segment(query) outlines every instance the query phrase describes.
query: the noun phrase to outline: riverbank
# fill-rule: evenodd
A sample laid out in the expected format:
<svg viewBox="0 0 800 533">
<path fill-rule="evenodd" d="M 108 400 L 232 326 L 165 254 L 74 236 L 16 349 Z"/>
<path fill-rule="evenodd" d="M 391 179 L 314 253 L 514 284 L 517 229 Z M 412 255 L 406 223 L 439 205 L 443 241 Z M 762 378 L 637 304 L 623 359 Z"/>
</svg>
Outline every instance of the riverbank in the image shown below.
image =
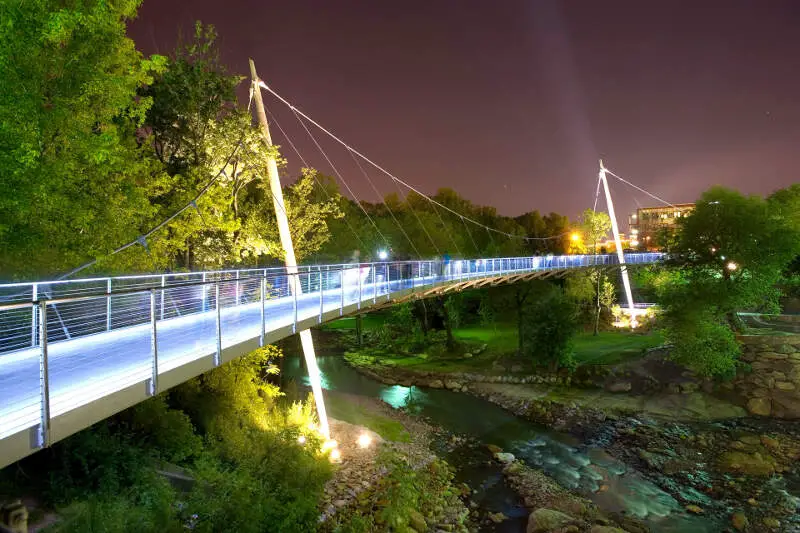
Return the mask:
<svg viewBox="0 0 800 533">
<path fill-rule="evenodd" d="M 374 398 L 338 392 L 327 391 L 326 400 L 329 405 L 336 406 L 331 412 L 343 412 L 343 405 L 347 405 L 346 416 L 367 425 L 362 426 L 335 419 L 330 420 L 332 438 L 337 441 L 341 456 L 335 467 L 333 476 L 326 486 L 321 504 L 320 531 L 376 531 L 387 530 L 424 533 L 430 530 L 454 531 L 464 533 L 470 531 L 469 509 L 461 498 L 469 493 L 452 482 L 452 467 L 431 452 L 431 441 L 437 437 L 438 429 L 417 418 L 396 410 Z"/>
<path fill-rule="evenodd" d="M 367 367 L 354 365 L 358 371 L 387 383 L 440 385 L 455 392 L 467 393 L 483 398 L 525 419 L 576 435 L 585 442 L 604 448 L 614 457 L 635 468 L 680 502 L 688 513 L 716 517 L 737 531 L 800 531 L 796 516 L 799 500 L 790 493 L 788 485 L 798 477 L 797 461 L 800 457 L 800 423 L 747 419 L 743 409 L 698 390 L 675 393 L 636 395 L 599 389 L 573 388 L 556 383 L 528 383 L 525 377 L 510 377 L 519 383 L 497 382 L 495 377 L 460 373 L 409 372 L 408 368 L 374 365 Z"/>
</svg>

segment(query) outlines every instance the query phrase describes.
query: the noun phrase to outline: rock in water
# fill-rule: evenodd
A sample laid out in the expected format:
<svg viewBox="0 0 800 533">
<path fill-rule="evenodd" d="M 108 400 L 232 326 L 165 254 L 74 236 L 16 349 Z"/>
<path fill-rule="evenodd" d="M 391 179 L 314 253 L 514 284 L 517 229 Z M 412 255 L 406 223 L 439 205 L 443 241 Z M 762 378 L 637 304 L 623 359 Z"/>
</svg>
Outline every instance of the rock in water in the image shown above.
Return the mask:
<svg viewBox="0 0 800 533">
<path fill-rule="evenodd" d="M 591 529 L 589 533 L 626 533 L 626 531 L 622 529 L 616 527 L 603 525 L 594 525 Z"/>
<path fill-rule="evenodd" d="M 561 512 L 545 508 L 535 510 L 529 517 L 526 532 L 527 533 L 546 533 L 566 525 L 574 520 L 573 517 Z"/>
<path fill-rule="evenodd" d="M 513 454 L 505 452 L 498 452 L 493 455 L 496 460 L 504 464 L 509 464 L 515 461 L 515 457 Z"/>
<path fill-rule="evenodd" d="M 743 512 L 735 512 L 731 518 L 731 523 L 734 529 L 738 531 L 744 531 L 749 524 L 749 522 L 746 516 Z"/>
</svg>

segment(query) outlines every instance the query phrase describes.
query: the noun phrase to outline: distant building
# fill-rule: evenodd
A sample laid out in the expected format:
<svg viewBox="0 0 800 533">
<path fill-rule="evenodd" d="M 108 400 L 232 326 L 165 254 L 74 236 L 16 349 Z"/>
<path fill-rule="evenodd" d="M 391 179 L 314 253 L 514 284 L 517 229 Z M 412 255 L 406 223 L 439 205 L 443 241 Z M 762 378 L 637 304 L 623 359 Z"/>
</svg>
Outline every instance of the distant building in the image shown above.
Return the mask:
<svg viewBox="0 0 800 533">
<path fill-rule="evenodd" d="M 674 229 L 677 220 L 688 215 L 695 207 L 695 203 L 685 203 L 672 206 L 638 208 L 636 214 L 631 214 L 629 218 L 630 236 L 630 247 L 636 249 L 655 250 L 664 245 L 658 242 L 665 230 L 669 231 Z"/>
</svg>

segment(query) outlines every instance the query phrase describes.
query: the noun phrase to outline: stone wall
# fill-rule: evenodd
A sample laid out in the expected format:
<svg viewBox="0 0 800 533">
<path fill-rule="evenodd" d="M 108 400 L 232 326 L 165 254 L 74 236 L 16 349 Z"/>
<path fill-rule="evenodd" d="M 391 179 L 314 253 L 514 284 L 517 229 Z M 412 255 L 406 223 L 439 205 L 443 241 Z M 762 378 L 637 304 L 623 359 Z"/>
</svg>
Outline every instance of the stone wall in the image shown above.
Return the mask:
<svg viewBox="0 0 800 533">
<path fill-rule="evenodd" d="M 749 364 L 751 369 L 739 373 L 730 385 L 738 400 L 751 414 L 786 419 L 800 419 L 800 335 L 768 336 L 757 336 L 741 336 L 736 339 L 743 345 L 743 354 L 741 360 Z"/>
</svg>

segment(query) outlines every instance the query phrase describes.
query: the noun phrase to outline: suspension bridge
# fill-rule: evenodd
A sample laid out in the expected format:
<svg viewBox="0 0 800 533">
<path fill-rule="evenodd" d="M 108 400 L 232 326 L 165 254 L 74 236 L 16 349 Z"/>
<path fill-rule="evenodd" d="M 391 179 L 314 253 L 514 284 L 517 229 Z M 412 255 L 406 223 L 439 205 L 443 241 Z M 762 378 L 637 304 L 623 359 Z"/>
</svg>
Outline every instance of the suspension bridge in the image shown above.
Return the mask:
<svg viewBox="0 0 800 533">
<path fill-rule="evenodd" d="M 570 271 L 588 268 L 618 269 L 620 265 L 616 255 L 568 255 L 558 256 L 423 261 L 301 266 L 295 275 L 282 268 L 115 277 L 0 285 L 0 468 L 122 410 L 255 349 L 308 328 L 370 308 L 413 298 L 531 279 L 563 276 Z M 626 254 L 625 263 L 631 266 L 651 264 L 661 259 L 661 253 Z M 301 290 L 291 291 L 292 278 L 296 279 Z"/>
<path fill-rule="evenodd" d="M 0 467 L 6 466 L 133 405 L 265 345 L 300 332 L 323 431 L 327 434 L 327 422 L 309 328 L 350 314 L 403 301 L 493 285 L 560 276 L 581 269 L 616 269 L 622 274 L 629 309 L 635 308 L 627 277 L 627 267 L 652 264 L 663 259 L 660 253 L 623 254 L 605 173 L 624 180 L 601 166 L 594 208 L 603 184 L 617 246 L 615 255 L 559 255 L 442 260 L 392 261 L 327 265 L 296 265 L 275 159 L 270 156 L 267 167 L 271 191 L 286 260 L 286 267 L 71 279 L 65 279 L 96 263 L 92 261 L 55 280 L 0 284 Z M 434 207 L 460 219 L 469 234 L 469 224 L 503 237 L 536 240 L 541 238 L 513 235 L 485 225 L 436 201 L 385 170 L 298 110 L 258 79 L 251 63 L 252 80 L 251 103 L 254 99 L 266 146 L 272 145 L 259 88 L 265 87 L 299 117 L 306 120 L 395 182 L 429 200 Z M 192 206 L 197 209 L 197 201 L 225 171 L 225 167 L 185 206 L 146 233 L 111 252 L 116 253 L 138 244 L 146 246 L 146 239 Z M 353 195 L 369 221 L 379 231 L 357 198 Z M 338 178 L 346 182 L 323 152 Z"/>
</svg>

